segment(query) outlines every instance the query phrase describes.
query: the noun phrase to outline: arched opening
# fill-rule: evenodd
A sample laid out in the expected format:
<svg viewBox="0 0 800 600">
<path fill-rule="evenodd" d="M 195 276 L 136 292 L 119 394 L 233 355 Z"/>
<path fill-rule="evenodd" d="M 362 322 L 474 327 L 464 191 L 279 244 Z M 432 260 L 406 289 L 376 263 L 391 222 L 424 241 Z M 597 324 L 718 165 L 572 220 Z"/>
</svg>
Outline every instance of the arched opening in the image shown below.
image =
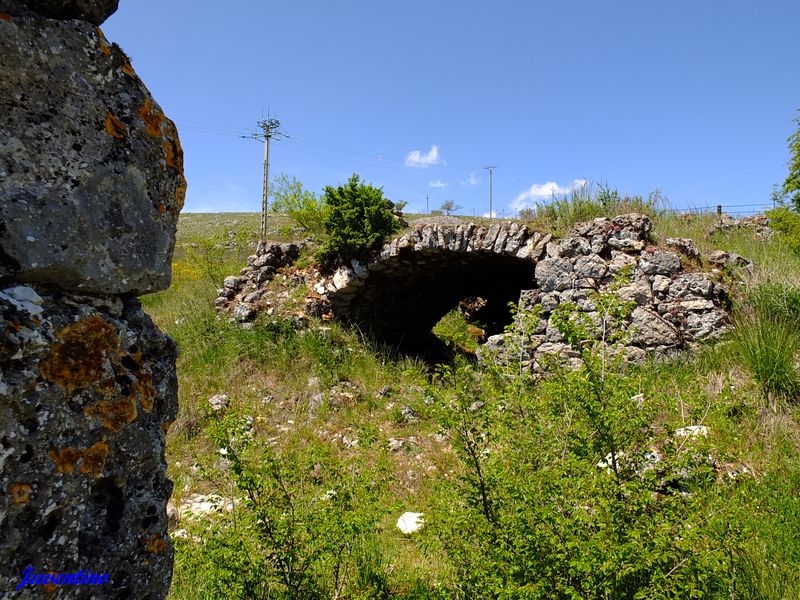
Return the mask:
<svg viewBox="0 0 800 600">
<path fill-rule="evenodd" d="M 436 249 L 413 251 L 409 249 L 396 256 L 370 266 L 369 275 L 360 286 L 345 296 L 332 295 L 331 300 L 334 313 L 338 319 L 351 323 L 378 342 L 396 348 L 402 354 L 419 356 L 430 362 L 442 361 L 448 354 L 444 345 L 431 331 L 435 324 L 465 298 L 479 297 L 487 301 L 476 315 L 488 336 L 501 332 L 511 319 L 508 302 L 517 302 L 521 290 L 534 287 L 534 261 L 488 251 L 458 252 Z"/>
</svg>

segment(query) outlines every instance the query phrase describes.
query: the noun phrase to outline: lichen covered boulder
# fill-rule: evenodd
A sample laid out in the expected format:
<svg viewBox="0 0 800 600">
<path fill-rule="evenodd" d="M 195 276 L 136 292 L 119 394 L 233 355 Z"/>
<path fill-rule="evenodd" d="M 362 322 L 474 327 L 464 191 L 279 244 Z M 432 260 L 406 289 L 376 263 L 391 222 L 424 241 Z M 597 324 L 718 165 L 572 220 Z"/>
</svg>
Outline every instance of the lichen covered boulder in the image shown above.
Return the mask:
<svg viewBox="0 0 800 600">
<path fill-rule="evenodd" d="M 95 25 L 100 25 L 117 10 L 119 0 L 0 0 L 0 6 L 10 15 L 26 15 L 32 12 L 55 19 L 78 19 L 87 21 Z"/>
<path fill-rule="evenodd" d="M 0 141 L 0 282 L 44 283 L 57 289 L 101 294 L 144 293 L 168 287 L 176 223 L 185 195 L 182 152 L 175 125 L 163 114 L 119 47 L 108 42 L 98 28 L 83 20 L 53 20 L 23 9 L 51 3 L 0 1 Z M 109 3 L 80 0 L 52 3 L 58 10 L 80 12 L 79 7 L 101 7 Z"/>
<path fill-rule="evenodd" d="M 135 300 L 108 296 L 49 295 L 27 286 L 15 286 L 0 290 L 0 495 L 0 590 L 16 589 L 28 565 L 38 573 L 69 573 L 85 570 L 110 575 L 101 591 L 104 598 L 165 597 L 171 578 L 173 548 L 167 534 L 166 504 L 173 486 L 166 477 L 164 446 L 167 428 L 176 415 L 175 343 L 156 328 Z M 81 586 L 69 586 L 71 594 L 99 593 Z"/>
</svg>

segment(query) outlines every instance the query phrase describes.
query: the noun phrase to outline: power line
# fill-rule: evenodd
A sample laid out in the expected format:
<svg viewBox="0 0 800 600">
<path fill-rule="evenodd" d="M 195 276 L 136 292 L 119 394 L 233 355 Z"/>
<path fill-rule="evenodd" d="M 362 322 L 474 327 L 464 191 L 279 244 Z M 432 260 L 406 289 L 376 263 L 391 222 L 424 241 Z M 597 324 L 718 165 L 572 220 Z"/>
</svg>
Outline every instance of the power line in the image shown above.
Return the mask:
<svg viewBox="0 0 800 600">
<path fill-rule="evenodd" d="M 280 130 L 280 121 L 276 118 L 268 118 L 257 122 L 258 127 L 262 129 L 263 133 L 254 133 L 248 136 L 243 135 L 239 137 L 252 139 L 263 142 L 264 146 L 264 158 L 263 173 L 261 225 L 262 239 L 266 240 L 267 236 L 268 191 L 269 151 L 269 143 L 272 138 L 286 137 Z"/>
</svg>

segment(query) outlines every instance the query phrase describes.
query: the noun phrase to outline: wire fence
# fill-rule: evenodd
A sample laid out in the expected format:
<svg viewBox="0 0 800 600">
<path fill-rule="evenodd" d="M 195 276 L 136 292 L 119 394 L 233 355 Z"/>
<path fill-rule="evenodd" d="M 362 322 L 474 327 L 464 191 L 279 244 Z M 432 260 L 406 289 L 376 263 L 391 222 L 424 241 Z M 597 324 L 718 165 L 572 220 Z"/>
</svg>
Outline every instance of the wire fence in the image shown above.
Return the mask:
<svg viewBox="0 0 800 600">
<path fill-rule="evenodd" d="M 761 214 L 768 210 L 775 208 L 775 204 L 771 202 L 770 203 L 748 204 L 741 204 L 729 205 L 721 204 L 705 206 L 693 206 L 682 208 L 662 207 L 658 209 L 661 211 L 676 214 L 714 214 L 721 215 L 726 214 L 735 217 L 751 216 Z"/>
</svg>

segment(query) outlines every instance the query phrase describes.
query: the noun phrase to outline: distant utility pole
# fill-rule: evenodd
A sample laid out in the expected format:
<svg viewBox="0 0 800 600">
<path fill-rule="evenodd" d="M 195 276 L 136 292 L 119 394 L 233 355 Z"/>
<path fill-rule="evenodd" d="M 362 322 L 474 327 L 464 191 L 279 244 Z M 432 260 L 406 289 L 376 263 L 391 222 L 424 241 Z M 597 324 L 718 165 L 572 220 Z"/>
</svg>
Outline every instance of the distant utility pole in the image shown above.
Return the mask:
<svg viewBox="0 0 800 600">
<path fill-rule="evenodd" d="M 429 194 L 426 194 L 426 214 L 430 214 L 429 207 Z"/>
<path fill-rule="evenodd" d="M 496 169 L 497 167 L 492 165 L 492 166 L 483 167 L 489 171 L 490 184 L 489 195 L 489 219 L 493 218 L 492 206 L 493 182 L 493 169 Z"/>
<path fill-rule="evenodd" d="M 263 180 L 262 189 L 261 228 L 262 240 L 267 238 L 268 191 L 269 155 L 269 143 L 271 138 L 286 135 L 279 131 L 280 127 L 280 123 L 278 119 L 273 118 L 269 118 L 257 122 L 258 127 L 262 129 L 263 133 L 254 133 L 249 136 L 240 136 L 264 142 L 264 148 Z"/>
</svg>

